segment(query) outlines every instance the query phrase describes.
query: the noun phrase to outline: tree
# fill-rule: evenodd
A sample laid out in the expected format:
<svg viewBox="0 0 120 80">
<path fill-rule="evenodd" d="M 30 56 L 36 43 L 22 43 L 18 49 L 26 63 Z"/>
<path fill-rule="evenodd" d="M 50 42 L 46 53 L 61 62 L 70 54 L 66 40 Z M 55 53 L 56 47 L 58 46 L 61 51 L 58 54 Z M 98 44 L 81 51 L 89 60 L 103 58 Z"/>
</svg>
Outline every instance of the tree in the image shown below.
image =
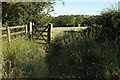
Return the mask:
<svg viewBox="0 0 120 80">
<path fill-rule="evenodd" d="M 35 22 L 36 22 L 36 24 L 44 25 L 50 21 L 51 20 L 49 20 L 51 16 L 50 15 L 49 13 L 53 11 L 54 11 L 54 6 L 55 2 L 54 1 L 52 2 L 25 2 L 27 3 L 21 2 L 3 2 L 2 9 L 3 9 L 2 16 L 2 20 L 3 26 L 9 26 L 16 25 L 20 25 L 30 22 L 30 21 Z"/>
<path fill-rule="evenodd" d="M 78 24 L 82 24 L 83 20 L 83 17 L 81 15 L 77 15 L 75 16 L 76 18 L 76 27 Z"/>
<path fill-rule="evenodd" d="M 84 20 L 83 25 L 92 26 L 93 26 L 94 23 L 95 25 L 96 20 L 96 16 L 90 16 L 88 17 L 84 17 Z"/>
</svg>

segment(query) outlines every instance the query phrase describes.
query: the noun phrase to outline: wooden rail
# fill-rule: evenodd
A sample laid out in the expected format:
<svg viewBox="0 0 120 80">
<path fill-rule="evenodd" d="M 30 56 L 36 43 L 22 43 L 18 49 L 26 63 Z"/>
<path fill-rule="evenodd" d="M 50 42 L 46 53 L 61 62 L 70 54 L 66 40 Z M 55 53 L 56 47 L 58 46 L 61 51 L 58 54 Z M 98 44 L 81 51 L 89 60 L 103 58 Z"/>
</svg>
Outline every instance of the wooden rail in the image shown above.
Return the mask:
<svg viewBox="0 0 120 80">
<path fill-rule="evenodd" d="M 3 34 L 5 35 L 2 35 L 2 37 L 7 37 L 7 34 Z"/>
<path fill-rule="evenodd" d="M 0 30 L 6 30 L 6 27 L 0 27 Z"/>
<path fill-rule="evenodd" d="M 14 35 L 21 34 L 22 33 L 26 33 L 26 36 L 28 31 L 27 28 L 28 30 L 27 25 L 21 25 L 23 26 L 18 26 L 8 27 L 10 26 L 6 27 L 0 27 L 0 30 L 6 30 L 7 32 L 7 34 L 3 34 L 2 37 L 8 37 L 8 41 L 10 45 L 11 43 L 11 36 Z M 16 29 L 17 28 L 25 28 L 25 31 L 20 31 L 12 33 L 9 31 L 12 29 Z M 16 39 L 17 39 L 17 38 L 16 37 Z M 14 40 L 15 40 L 15 39 L 14 38 Z"/>
<path fill-rule="evenodd" d="M 9 27 L 9 29 L 13 29 L 20 28 L 24 28 L 26 26 L 24 25 L 20 26 Z"/>
<path fill-rule="evenodd" d="M 11 35 L 17 35 L 18 34 L 25 33 L 25 31 L 18 31 L 20 32 L 11 33 Z"/>
</svg>

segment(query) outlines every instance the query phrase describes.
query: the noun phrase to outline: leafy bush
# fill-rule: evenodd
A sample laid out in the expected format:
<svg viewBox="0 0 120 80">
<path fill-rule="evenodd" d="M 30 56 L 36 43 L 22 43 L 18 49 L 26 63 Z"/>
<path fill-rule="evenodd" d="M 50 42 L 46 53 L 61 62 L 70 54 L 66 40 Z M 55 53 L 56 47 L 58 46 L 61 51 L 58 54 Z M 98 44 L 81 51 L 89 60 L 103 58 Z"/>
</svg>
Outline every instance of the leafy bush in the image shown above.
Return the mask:
<svg viewBox="0 0 120 80">
<path fill-rule="evenodd" d="M 59 36 L 54 39 L 51 44 L 51 46 L 49 49 L 49 51 L 46 57 L 47 65 L 48 65 L 51 77 L 60 78 L 94 78 L 92 79 L 101 78 L 116 78 L 120 77 L 119 72 L 120 68 L 118 65 L 118 60 L 120 60 L 116 57 L 119 55 L 119 49 L 117 45 L 115 46 L 114 46 L 110 44 L 105 45 L 101 45 L 95 42 L 96 41 L 92 38 L 84 37 L 80 37 L 80 35 L 78 32 L 77 34 L 72 32 L 70 34 L 66 33 L 62 36 Z"/>
<path fill-rule="evenodd" d="M 108 10 L 104 10 L 101 14 L 101 16 L 99 16 L 98 21 L 97 25 L 98 23 L 98 25 L 102 25 L 101 32 L 99 37 L 99 41 L 100 40 L 103 42 L 106 40 L 113 42 L 114 42 L 115 39 L 116 41 L 116 37 L 117 39 L 119 35 L 120 37 L 120 25 L 119 27 L 120 23 L 120 12 L 116 10 L 112 9 L 106 9 Z"/>
<path fill-rule="evenodd" d="M 32 42 L 28 42 L 30 41 L 24 39 L 20 39 L 20 40 L 13 41 L 11 45 L 12 46 L 8 46 L 8 44 L 3 44 L 3 70 L 2 69 L 3 73 L 2 71 L 3 75 L 2 73 L 3 78 L 30 78 L 34 77 L 38 78 L 43 77 L 47 77 L 47 69 L 46 65 L 44 61 L 44 53 L 42 49 L 38 47 L 38 45 Z"/>
</svg>

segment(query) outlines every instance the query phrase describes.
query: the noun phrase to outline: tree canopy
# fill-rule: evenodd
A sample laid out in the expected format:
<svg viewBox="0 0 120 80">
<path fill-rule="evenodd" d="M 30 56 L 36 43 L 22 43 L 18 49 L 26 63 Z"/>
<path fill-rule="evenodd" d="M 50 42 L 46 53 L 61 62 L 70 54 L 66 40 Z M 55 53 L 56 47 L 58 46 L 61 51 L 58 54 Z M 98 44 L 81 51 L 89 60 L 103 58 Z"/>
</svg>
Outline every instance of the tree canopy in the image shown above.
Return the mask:
<svg viewBox="0 0 120 80">
<path fill-rule="evenodd" d="M 3 26 L 6 26 L 19 25 L 25 24 L 31 21 L 36 23 L 37 24 L 43 25 L 47 24 L 50 20 L 47 19 L 50 19 L 50 12 L 54 11 L 54 6 L 55 2 L 53 1 L 51 2 L 3 2 L 2 7 L 3 11 L 2 9 L 3 13 L 2 11 L 2 22 Z"/>
</svg>

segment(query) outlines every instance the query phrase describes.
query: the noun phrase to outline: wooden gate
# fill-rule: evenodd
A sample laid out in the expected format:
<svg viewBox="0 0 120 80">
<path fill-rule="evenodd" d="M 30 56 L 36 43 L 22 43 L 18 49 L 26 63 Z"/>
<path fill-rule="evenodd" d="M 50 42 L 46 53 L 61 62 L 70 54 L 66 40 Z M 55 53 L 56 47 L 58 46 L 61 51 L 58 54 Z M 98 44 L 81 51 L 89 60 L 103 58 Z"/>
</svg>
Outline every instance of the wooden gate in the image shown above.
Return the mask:
<svg viewBox="0 0 120 80">
<path fill-rule="evenodd" d="M 42 44 L 46 44 L 44 45 L 49 44 L 50 44 L 51 39 L 51 35 L 53 24 L 49 23 L 51 24 L 49 24 L 46 26 L 34 25 L 33 23 L 32 28 L 32 34 L 31 32 L 32 36 L 32 39 L 37 43 Z"/>
</svg>

